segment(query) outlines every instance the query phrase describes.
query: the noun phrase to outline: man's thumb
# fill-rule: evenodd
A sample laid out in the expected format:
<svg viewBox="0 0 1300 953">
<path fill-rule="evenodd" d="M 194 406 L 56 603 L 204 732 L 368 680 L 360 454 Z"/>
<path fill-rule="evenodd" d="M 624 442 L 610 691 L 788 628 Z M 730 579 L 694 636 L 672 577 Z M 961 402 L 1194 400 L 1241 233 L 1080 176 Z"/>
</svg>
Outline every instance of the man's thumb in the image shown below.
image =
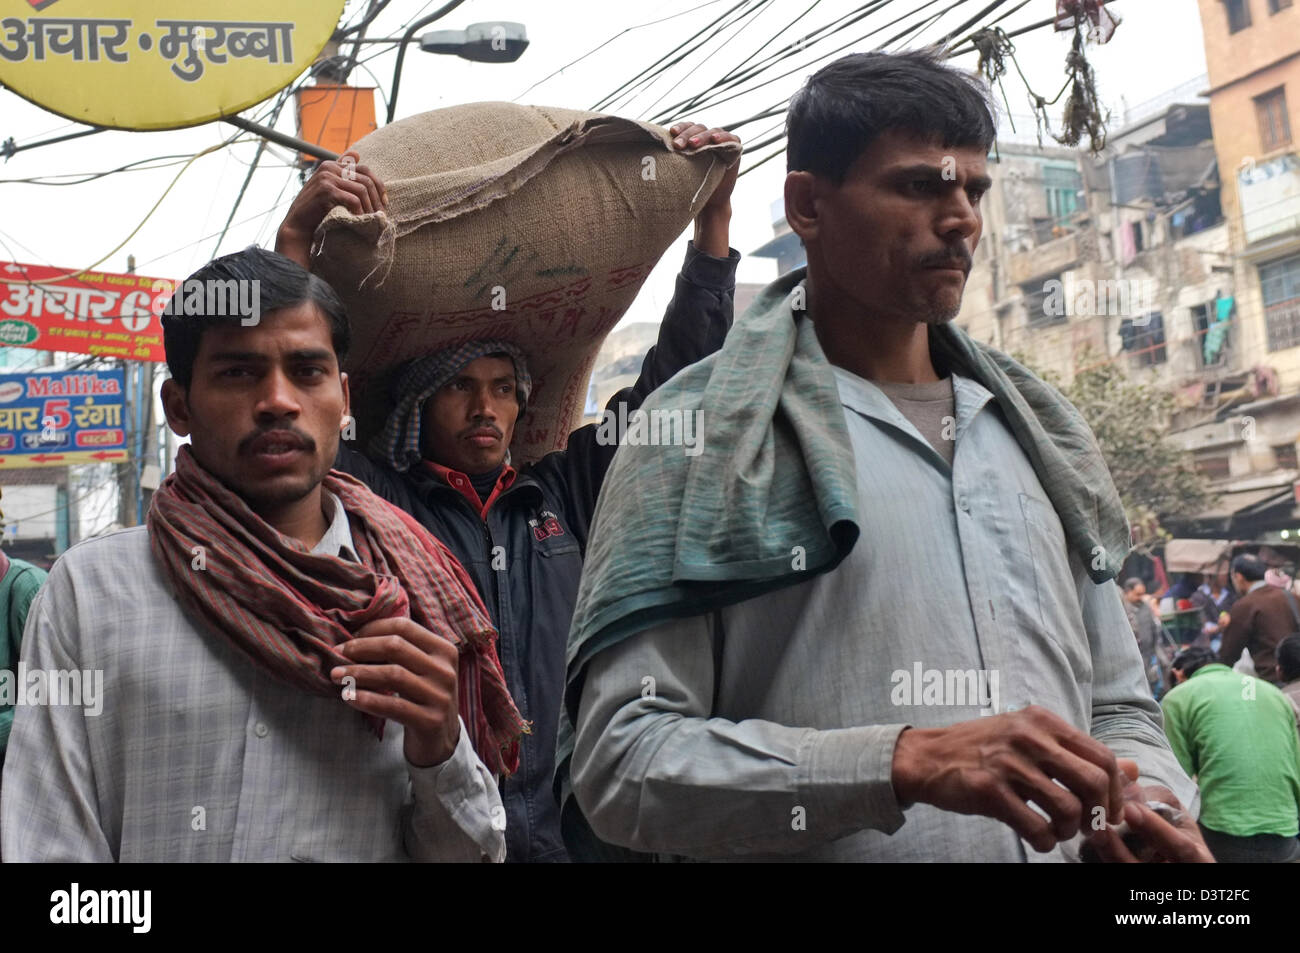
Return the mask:
<svg viewBox="0 0 1300 953">
<path fill-rule="evenodd" d="M 1130 782 L 1136 782 L 1139 776 L 1139 769 L 1136 761 L 1126 758 L 1118 758 L 1117 763 L 1119 767 L 1128 778 Z"/>
</svg>

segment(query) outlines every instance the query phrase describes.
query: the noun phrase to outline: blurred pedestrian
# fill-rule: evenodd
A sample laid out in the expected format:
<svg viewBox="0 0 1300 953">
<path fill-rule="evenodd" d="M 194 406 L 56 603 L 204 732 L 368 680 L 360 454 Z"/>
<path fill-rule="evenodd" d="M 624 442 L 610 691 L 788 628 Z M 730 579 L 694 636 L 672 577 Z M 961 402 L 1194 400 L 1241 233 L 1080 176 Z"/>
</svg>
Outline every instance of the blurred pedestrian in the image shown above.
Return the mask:
<svg viewBox="0 0 1300 953">
<path fill-rule="evenodd" d="M 1276 654 L 1279 670 L 1282 680 L 1281 689 L 1287 697 L 1295 711 L 1298 729 L 1300 729 L 1300 634 L 1292 634 L 1277 645 Z"/>
<path fill-rule="evenodd" d="M 23 560 L 11 558 L 0 550 L 0 672 L 8 672 L 16 675 L 28 610 L 36 594 L 47 578 L 46 571 Z M 2 769 L 14 716 L 13 703 L 0 704 L 0 769 Z"/>
<path fill-rule="evenodd" d="M 1201 636 L 1195 644 L 1211 647 L 1212 641 L 1221 634 L 1228 621 L 1227 616 L 1235 600 L 1235 596 L 1229 584 L 1227 572 L 1206 573 L 1206 579 L 1189 598 L 1193 605 L 1200 609 L 1202 616 Z"/>
<path fill-rule="evenodd" d="M 1244 649 L 1249 652 L 1257 677 L 1276 683 L 1279 679 L 1274 649 L 1284 638 L 1300 630 L 1300 603 L 1290 589 L 1271 586 L 1266 582 L 1267 566 L 1256 556 L 1240 555 L 1231 562 L 1231 579 L 1240 597 L 1233 607 L 1230 620 L 1218 653 L 1219 660 L 1232 667 L 1240 661 Z"/>
<path fill-rule="evenodd" d="M 1135 576 L 1124 581 L 1124 608 L 1141 656 L 1148 683 L 1154 695 L 1160 680 L 1159 667 L 1153 662 L 1160 631 L 1161 621 L 1148 600 L 1144 581 Z"/>
<path fill-rule="evenodd" d="M 1207 845 L 1219 862 L 1288 862 L 1300 860 L 1300 822 L 1300 742 L 1293 709 L 1281 691 L 1265 681 L 1233 672 L 1204 647 L 1191 647 L 1175 657 L 1172 668 L 1177 685 L 1162 700 L 1167 737 L 1183 768 L 1197 780 L 1201 796 L 1200 825 Z"/>
</svg>

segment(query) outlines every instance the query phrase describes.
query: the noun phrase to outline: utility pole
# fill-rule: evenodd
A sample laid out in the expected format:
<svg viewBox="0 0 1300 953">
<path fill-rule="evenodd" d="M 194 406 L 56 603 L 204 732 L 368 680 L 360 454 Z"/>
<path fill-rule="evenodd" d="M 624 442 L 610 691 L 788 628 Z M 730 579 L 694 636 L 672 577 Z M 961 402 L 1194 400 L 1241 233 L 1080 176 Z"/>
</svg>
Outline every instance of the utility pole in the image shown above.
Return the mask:
<svg viewBox="0 0 1300 953">
<path fill-rule="evenodd" d="M 131 459 L 131 451 L 135 444 L 135 435 L 132 431 L 132 408 L 130 402 L 125 402 L 124 426 L 126 430 L 128 453 L 128 460 L 117 465 L 118 501 L 118 523 L 124 527 L 138 525 L 136 499 L 138 492 L 137 486 L 138 460 Z M 121 358 L 118 362 L 124 372 L 124 398 L 132 394 L 133 362 Z M 128 255 L 126 273 L 134 275 L 136 266 L 134 255 Z"/>
<path fill-rule="evenodd" d="M 139 464 L 137 524 L 143 523 L 150 506 L 154 490 L 158 487 L 161 477 L 161 471 L 157 463 L 158 453 L 158 430 L 154 423 L 154 363 L 149 361 L 139 363 L 139 373 L 143 375 L 142 397 L 144 401 L 143 416 L 144 425 L 142 442 L 143 452 Z"/>
</svg>

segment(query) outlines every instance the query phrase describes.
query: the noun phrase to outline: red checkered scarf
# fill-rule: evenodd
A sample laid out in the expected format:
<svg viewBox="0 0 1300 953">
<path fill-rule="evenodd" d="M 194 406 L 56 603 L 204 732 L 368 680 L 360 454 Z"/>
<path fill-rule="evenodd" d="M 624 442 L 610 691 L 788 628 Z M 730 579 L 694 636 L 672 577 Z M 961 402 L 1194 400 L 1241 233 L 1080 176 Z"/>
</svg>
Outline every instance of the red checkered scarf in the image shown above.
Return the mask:
<svg viewBox="0 0 1300 953">
<path fill-rule="evenodd" d="M 390 505 L 348 475 L 331 470 L 321 487 L 338 497 L 348 517 L 358 563 L 335 556 L 310 553 L 302 543 L 284 535 L 254 513 L 243 500 L 197 463 L 187 445 L 177 455 L 176 468 L 154 495 L 147 522 L 153 554 L 186 609 L 280 680 L 317 695 L 339 695 L 341 689 L 328 678 L 334 666 L 352 664 L 334 649 L 375 619 L 409 616 L 415 623 L 451 639 L 461 648 L 459 667 L 459 711 L 476 752 L 491 772 L 510 774 L 517 769 L 519 736 L 527 728 L 509 694 L 495 648 L 496 633 L 486 609 L 461 565 L 440 542 L 400 509 Z M 382 735 L 382 719 L 370 720 Z"/>
</svg>

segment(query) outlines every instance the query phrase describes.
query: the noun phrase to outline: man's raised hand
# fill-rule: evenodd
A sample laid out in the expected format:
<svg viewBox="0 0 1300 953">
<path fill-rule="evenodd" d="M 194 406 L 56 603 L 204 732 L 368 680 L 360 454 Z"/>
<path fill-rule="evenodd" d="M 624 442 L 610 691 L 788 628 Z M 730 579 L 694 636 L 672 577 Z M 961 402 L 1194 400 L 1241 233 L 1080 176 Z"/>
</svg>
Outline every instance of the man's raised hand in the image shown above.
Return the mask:
<svg viewBox="0 0 1300 953">
<path fill-rule="evenodd" d="M 715 257 L 726 258 L 730 254 L 729 225 L 731 213 L 731 195 L 737 180 L 739 165 L 738 158 L 726 170 L 718 185 L 696 218 L 695 244 L 699 250 Z M 683 121 L 669 127 L 673 148 L 682 151 L 716 143 L 741 141 L 737 135 L 720 128 L 708 128 L 698 123 Z"/>
<path fill-rule="evenodd" d="M 359 164 L 359 155 L 354 152 L 346 152 L 336 161 L 323 161 L 294 200 L 277 233 L 275 250 L 306 268 L 310 267 L 310 249 L 314 232 L 331 208 L 341 205 L 356 215 L 377 212 L 387 207 L 387 195 L 382 182 L 364 165 Z"/>
</svg>

